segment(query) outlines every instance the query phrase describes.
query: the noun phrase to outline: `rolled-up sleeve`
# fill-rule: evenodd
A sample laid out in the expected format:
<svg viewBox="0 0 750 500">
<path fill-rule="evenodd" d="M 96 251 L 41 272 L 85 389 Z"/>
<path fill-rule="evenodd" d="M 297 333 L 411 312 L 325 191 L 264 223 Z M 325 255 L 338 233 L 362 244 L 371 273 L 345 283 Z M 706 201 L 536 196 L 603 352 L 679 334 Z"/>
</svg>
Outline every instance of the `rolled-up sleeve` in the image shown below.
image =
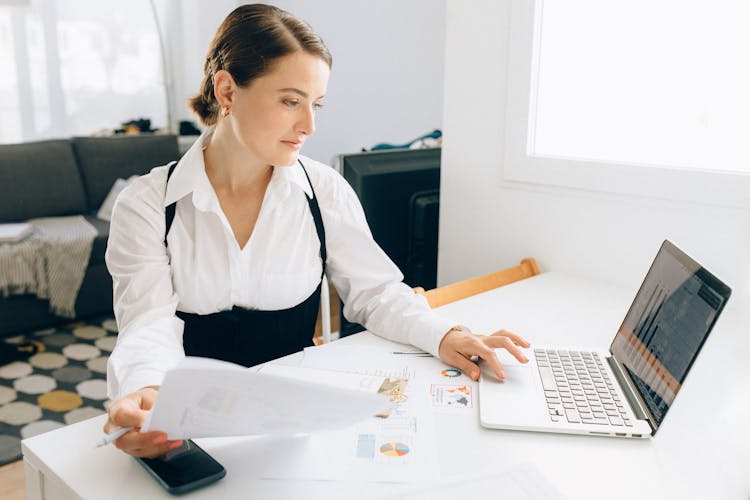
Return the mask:
<svg viewBox="0 0 750 500">
<path fill-rule="evenodd" d="M 167 250 L 163 240 L 165 227 L 163 201 L 166 169 L 155 169 L 151 174 L 137 179 L 119 195 L 113 211 L 106 254 L 106 263 L 113 280 L 113 304 L 119 332 L 116 345 L 108 360 L 107 373 L 108 396 L 113 399 L 149 385 L 160 385 L 167 370 L 177 365 L 184 356 L 182 344 L 183 323 L 175 314 L 179 299 L 173 288 Z"/>
<path fill-rule="evenodd" d="M 436 313 L 428 306 L 427 301 L 402 282 L 403 276 L 397 267 L 373 239 L 361 205 L 355 193 L 343 178 L 331 181 L 328 203 L 321 206 L 326 232 L 328 275 L 345 305 L 344 314 L 349 321 L 360 323 L 373 333 L 398 342 L 411 344 L 437 357 L 439 345 L 444 335 L 458 323 Z"/>
</svg>

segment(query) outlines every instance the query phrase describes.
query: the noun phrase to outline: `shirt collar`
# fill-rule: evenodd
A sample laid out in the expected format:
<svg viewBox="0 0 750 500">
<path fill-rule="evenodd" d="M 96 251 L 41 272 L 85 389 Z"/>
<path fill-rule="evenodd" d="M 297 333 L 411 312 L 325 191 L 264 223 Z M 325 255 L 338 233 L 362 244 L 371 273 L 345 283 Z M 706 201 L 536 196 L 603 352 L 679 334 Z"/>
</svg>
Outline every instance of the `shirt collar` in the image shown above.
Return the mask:
<svg viewBox="0 0 750 500">
<path fill-rule="evenodd" d="M 305 173 L 300 166 L 299 161 L 289 166 L 275 167 L 272 178 L 272 184 L 275 180 L 283 191 L 284 194 L 290 194 L 292 186 L 301 189 L 310 199 L 313 193 Z M 309 163 L 308 159 L 304 157 L 299 157 L 303 164 Z"/>
<path fill-rule="evenodd" d="M 205 171 L 205 165 L 203 152 L 209 143 L 215 127 L 210 125 L 200 136 L 179 161 L 169 180 L 164 203 L 165 207 L 193 192 L 193 202 L 196 207 L 203 210 L 209 210 L 216 196 Z M 292 165 L 274 168 L 271 181 L 268 188 L 272 195 L 278 195 L 281 201 L 292 193 L 292 185 L 300 189 L 310 198 L 313 194 L 312 189 L 304 172 L 297 161 Z M 302 163 L 307 164 L 311 161 L 301 156 Z"/>
<path fill-rule="evenodd" d="M 169 179 L 167 186 L 164 206 L 168 206 L 191 193 L 198 194 L 193 198 L 203 198 L 212 193 L 213 189 L 205 172 L 205 166 L 203 152 L 209 142 L 214 130 L 213 125 L 205 130 L 178 162 L 172 175 Z"/>
</svg>

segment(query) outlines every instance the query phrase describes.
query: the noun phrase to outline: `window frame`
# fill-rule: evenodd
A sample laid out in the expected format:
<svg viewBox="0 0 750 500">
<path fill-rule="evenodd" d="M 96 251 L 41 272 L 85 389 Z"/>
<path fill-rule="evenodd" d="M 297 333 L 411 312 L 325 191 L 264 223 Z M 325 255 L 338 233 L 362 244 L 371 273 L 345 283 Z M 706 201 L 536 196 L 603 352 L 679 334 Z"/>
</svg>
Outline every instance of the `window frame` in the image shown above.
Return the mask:
<svg viewBox="0 0 750 500">
<path fill-rule="evenodd" d="M 538 67 L 541 15 L 544 0 L 511 0 L 508 46 L 507 81 L 504 160 L 501 175 L 501 185 L 515 184 L 560 187 L 581 190 L 739 208 L 750 208 L 750 174 L 706 170 L 676 166 L 532 155 Z"/>
<path fill-rule="evenodd" d="M 105 31 L 112 31 L 112 21 L 103 22 L 97 17 L 93 22 L 85 16 L 70 16 L 55 0 L 25 0 L 11 4 L 3 13 L 10 22 L 13 59 L 7 67 L 11 72 L 15 71 L 15 87 L 11 86 L 11 97 L 16 96 L 15 102 L 0 109 L 8 118 L 0 115 L 0 144 L 22 143 L 81 135 L 97 134 L 102 131 L 116 128 L 125 120 L 141 116 L 150 117 L 152 127 L 173 133 L 171 95 L 172 85 L 166 62 L 159 19 L 151 0 L 140 0 L 128 8 L 144 15 L 146 26 L 129 24 L 116 27 L 124 33 L 141 38 L 143 34 L 152 35 L 157 45 L 159 64 L 151 74 L 146 73 L 142 59 L 131 64 L 134 71 L 147 75 L 146 84 L 140 83 L 135 91 L 123 91 L 115 86 L 115 68 L 106 67 L 107 85 L 95 90 L 65 86 L 65 63 L 61 55 L 65 44 L 61 39 L 61 21 L 88 22 Z M 97 121 L 89 120 L 91 114 L 86 111 L 87 103 L 77 105 L 77 101 L 85 98 L 96 99 L 104 93 L 109 100 L 104 112 L 95 115 Z M 37 64 L 32 64 L 30 38 L 33 34 L 32 27 L 39 26 L 41 51 L 43 56 Z M 126 57 L 118 52 L 117 62 Z M 38 68 L 44 68 L 44 73 L 39 73 Z M 43 82 L 38 89 L 35 83 Z M 76 54 L 86 51 L 76 50 Z"/>
</svg>

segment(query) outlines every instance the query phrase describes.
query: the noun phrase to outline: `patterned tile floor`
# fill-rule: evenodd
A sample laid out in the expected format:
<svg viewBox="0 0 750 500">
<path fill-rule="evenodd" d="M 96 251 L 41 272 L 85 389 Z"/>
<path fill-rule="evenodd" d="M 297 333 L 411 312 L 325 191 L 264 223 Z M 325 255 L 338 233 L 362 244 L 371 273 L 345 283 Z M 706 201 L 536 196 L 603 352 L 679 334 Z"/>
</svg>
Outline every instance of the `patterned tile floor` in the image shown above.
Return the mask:
<svg viewBox="0 0 750 500">
<path fill-rule="evenodd" d="M 45 345 L 45 350 L 21 361 L 16 361 L 0 366 L 0 465 L 16 460 L 21 457 L 20 440 L 104 413 L 106 400 L 106 365 L 109 354 L 115 345 L 117 332 L 115 320 L 110 317 L 100 317 L 31 333 L 25 336 L 5 340 L 14 341 L 23 339 L 40 341 Z"/>
</svg>

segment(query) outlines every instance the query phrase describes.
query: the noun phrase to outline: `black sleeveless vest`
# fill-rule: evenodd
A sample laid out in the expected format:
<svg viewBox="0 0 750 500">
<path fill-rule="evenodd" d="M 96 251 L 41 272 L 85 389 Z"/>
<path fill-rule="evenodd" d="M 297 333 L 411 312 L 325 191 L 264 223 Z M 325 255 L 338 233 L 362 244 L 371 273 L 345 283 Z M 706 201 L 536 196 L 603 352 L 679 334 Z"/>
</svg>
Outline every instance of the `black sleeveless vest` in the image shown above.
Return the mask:
<svg viewBox="0 0 750 500">
<path fill-rule="evenodd" d="M 311 181 L 302 162 L 298 160 L 312 190 L 312 197 L 306 196 L 319 241 L 323 272 L 321 276 L 321 283 L 309 297 L 298 305 L 287 309 L 271 311 L 251 310 L 235 306 L 231 309 L 207 315 L 201 315 L 178 311 L 176 315 L 184 321 L 183 345 L 186 355 L 214 358 L 231 362 L 246 366 L 251 366 L 299 351 L 311 345 L 320 302 L 322 281 L 326 268 L 326 258 L 325 233 L 319 206 Z M 175 216 L 176 202 L 165 208 L 166 227 L 164 240 L 166 247 L 168 234 Z M 169 168 L 167 182 L 171 176 L 176 165 L 174 162 Z"/>
</svg>

